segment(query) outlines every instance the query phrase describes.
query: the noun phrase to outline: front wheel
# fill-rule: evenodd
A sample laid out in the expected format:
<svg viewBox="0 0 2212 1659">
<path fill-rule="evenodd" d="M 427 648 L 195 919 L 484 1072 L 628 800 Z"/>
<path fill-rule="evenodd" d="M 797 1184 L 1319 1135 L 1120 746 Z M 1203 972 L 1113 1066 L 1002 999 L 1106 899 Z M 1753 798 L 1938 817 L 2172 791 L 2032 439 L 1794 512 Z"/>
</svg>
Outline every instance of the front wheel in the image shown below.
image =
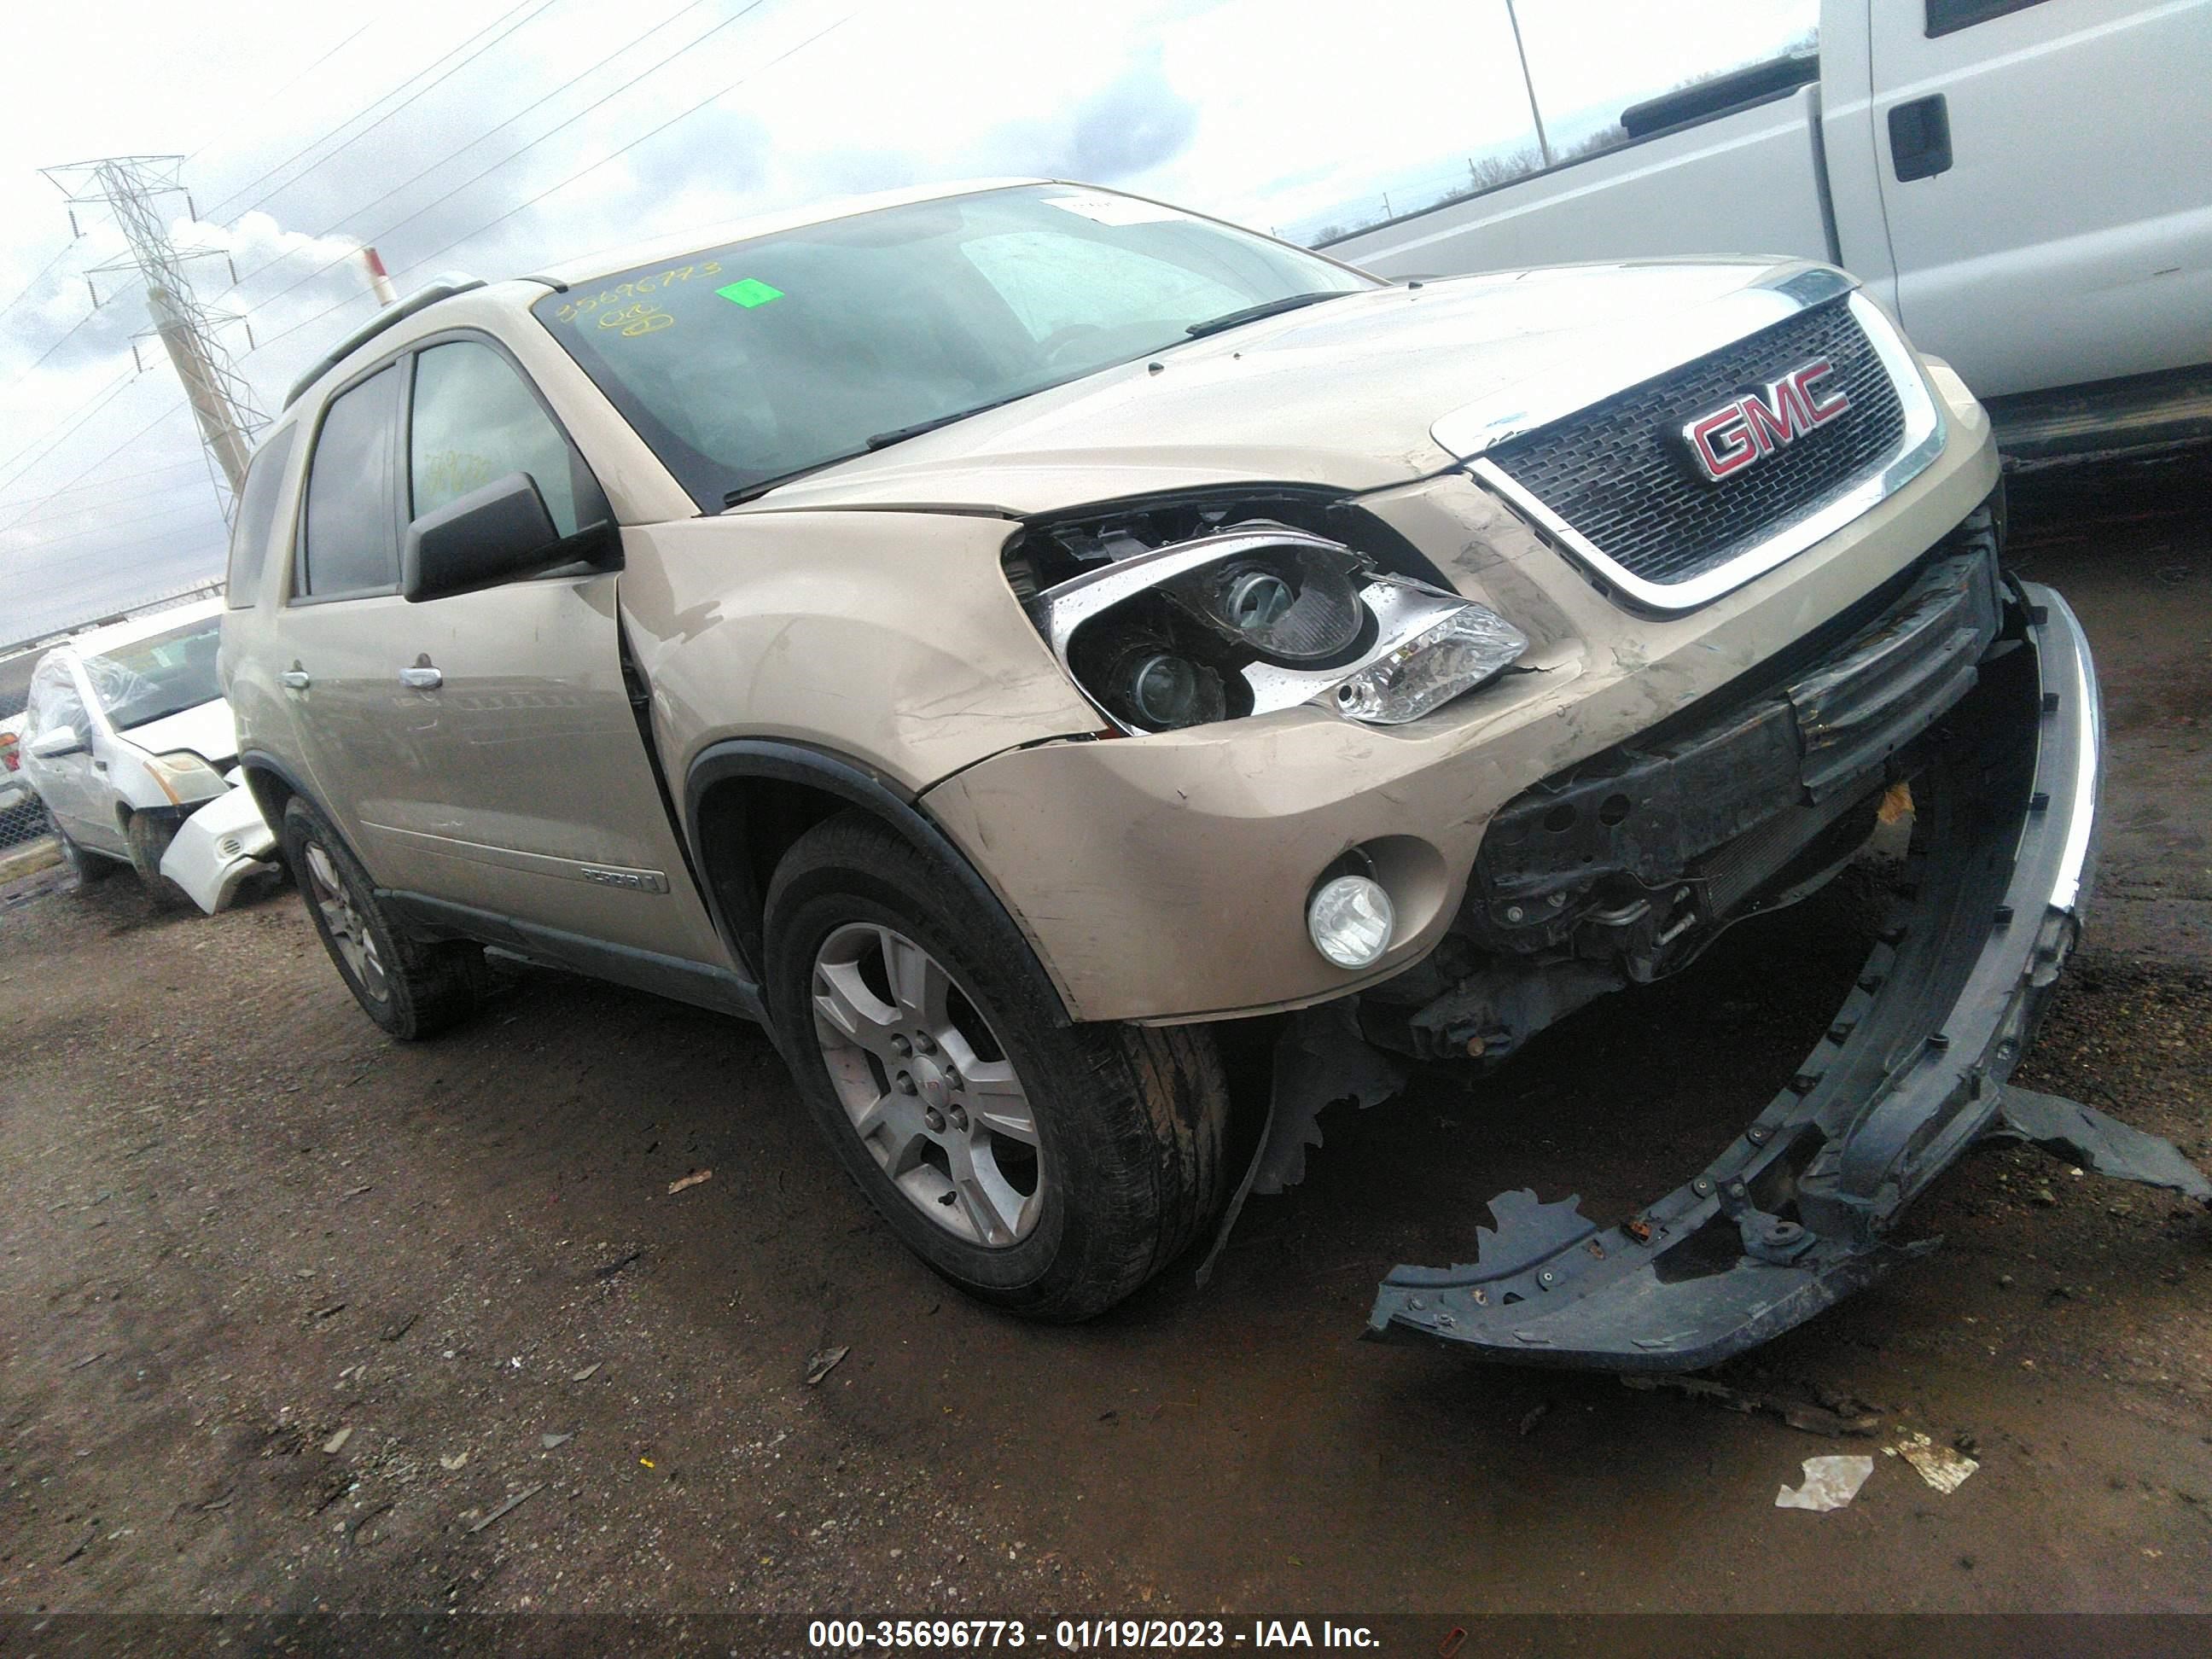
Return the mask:
<svg viewBox="0 0 2212 1659">
<path fill-rule="evenodd" d="M 1218 1211 L 1227 1097 L 1212 1035 L 1200 1030 L 1066 1024 L 1005 924 L 904 839 L 863 815 L 848 813 L 808 831 L 777 866 L 766 903 L 766 988 L 773 1018 L 809 1105 L 847 1170 L 904 1242 L 935 1271 L 977 1297 L 1041 1320 L 1075 1321 L 1097 1314 L 1127 1295 L 1180 1254 Z"/>
<path fill-rule="evenodd" d="M 160 866 L 177 833 L 178 824 L 174 820 L 157 818 L 143 811 L 132 813 L 126 826 L 126 838 L 134 867 L 155 909 L 165 913 L 194 908 L 192 899 L 183 889 L 162 873 Z"/>
<path fill-rule="evenodd" d="M 466 1018 L 477 1007 L 486 980 L 481 948 L 464 942 L 422 943 L 394 924 L 365 872 L 318 811 L 298 797 L 288 804 L 283 820 L 283 845 L 313 923 L 338 972 L 365 1013 L 380 1028 L 404 1042 L 433 1036 Z"/>
</svg>

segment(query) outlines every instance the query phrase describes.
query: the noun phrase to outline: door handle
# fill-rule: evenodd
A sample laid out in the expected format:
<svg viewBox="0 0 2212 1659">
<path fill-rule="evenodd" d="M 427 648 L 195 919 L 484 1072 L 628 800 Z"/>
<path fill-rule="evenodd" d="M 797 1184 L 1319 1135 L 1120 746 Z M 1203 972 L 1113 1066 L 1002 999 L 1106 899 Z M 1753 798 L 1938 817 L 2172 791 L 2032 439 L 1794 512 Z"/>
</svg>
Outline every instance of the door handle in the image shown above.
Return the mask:
<svg viewBox="0 0 2212 1659">
<path fill-rule="evenodd" d="M 434 690 L 442 685 L 442 672 L 435 666 L 426 664 L 419 664 L 400 670 L 398 678 L 402 685 L 418 690 Z"/>
<path fill-rule="evenodd" d="M 1892 106 L 1887 116 L 1893 171 L 1900 183 L 1935 176 L 1948 170 L 1954 163 L 1946 95 L 1938 94 Z"/>
<path fill-rule="evenodd" d="M 305 690 L 311 684 L 311 676 L 303 670 L 296 667 L 279 674 L 280 682 L 286 689 L 295 690 Z"/>
</svg>

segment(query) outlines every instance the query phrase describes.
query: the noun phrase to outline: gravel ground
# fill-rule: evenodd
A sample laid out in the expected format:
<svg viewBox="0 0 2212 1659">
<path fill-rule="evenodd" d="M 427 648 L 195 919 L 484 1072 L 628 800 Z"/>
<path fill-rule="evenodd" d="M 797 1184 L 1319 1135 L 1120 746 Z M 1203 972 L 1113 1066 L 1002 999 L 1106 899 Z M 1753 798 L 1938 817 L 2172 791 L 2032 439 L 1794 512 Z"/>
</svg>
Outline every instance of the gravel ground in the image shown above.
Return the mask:
<svg viewBox="0 0 2212 1659">
<path fill-rule="evenodd" d="M 0 899 L 0 1610 L 962 1613 L 1304 1611 L 2212 1611 L 2212 1223 L 2170 1198 L 2100 1181 L 2021 1149 L 1970 1156 L 1911 1215 L 1941 1250 L 1722 1374 L 1744 1392 L 1871 1411 L 1881 1434 L 1839 1443 L 1669 1391 L 1472 1365 L 1453 1354 L 1357 1343 L 1374 1279 L 1389 1263 L 1467 1255 L 1481 1196 L 1520 1183 L 1607 1212 L 1673 1184 L 1795 1069 L 1860 960 L 1850 908 L 1828 896 L 1738 933 L 1689 975 L 1592 1008 L 1486 1081 L 1442 1071 L 1371 1114 L 1333 1113 L 1304 1186 L 1252 1206 L 1208 1291 L 1180 1270 L 1093 1326 L 1033 1329 L 969 1305 L 909 1260 L 842 1182 L 759 1032 L 690 1009 L 550 975 L 521 977 L 471 1027 L 430 1045 L 393 1046 L 354 1010 L 288 890 L 214 920 L 155 918 L 127 876 L 80 893 L 50 872 Z M 2021 560 L 2075 601 L 2101 655 L 2116 749 L 2100 908 L 2021 1081 L 2093 1102 L 2212 1163 L 2211 532 L 2202 483 L 2130 471 L 2027 491 L 2015 533 Z M 1876 1471 L 1849 1510 L 1815 1516 L 1773 1507 L 1803 1458 L 1873 1451 Z M 1980 1460 L 1966 1485 L 1941 1494 L 1880 1449 L 1915 1431 Z M 843 1361 L 810 1386 L 810 1358 L 841 1346 Z"/>
</svg>

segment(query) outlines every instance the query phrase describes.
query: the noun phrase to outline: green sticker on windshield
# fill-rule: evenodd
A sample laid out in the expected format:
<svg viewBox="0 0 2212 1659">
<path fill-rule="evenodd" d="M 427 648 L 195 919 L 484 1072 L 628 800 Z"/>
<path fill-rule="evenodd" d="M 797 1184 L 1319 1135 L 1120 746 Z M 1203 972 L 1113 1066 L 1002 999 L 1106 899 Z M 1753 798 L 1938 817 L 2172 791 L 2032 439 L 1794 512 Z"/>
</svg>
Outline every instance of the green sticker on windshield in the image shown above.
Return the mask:
<svg viewBox="0 0 2212 1659">
<path fill-rule="evenodd" d="M 753 308 L 783 297 L 782 291 L 757 279 L 746 278 L 715 289 L 717 295 L 744 308 Z"/>
</svg>

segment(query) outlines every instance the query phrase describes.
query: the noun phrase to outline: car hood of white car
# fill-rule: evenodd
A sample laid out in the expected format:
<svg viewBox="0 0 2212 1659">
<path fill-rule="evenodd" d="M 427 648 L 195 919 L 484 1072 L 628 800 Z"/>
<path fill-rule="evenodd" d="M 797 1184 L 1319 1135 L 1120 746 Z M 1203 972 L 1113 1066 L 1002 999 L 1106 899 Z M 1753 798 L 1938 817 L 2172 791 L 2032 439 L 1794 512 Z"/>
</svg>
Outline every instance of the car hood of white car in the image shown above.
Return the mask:
<svg viewBox="0 0 2212 1659">
<path fill-rule="evenodd" d="M 118 735 L 154 756 L 187 750 L 219 768 L 235 759 L 239 745 L 234 714 L 227 701 L 220 698 L 123 731 Z"/>
</svg>

